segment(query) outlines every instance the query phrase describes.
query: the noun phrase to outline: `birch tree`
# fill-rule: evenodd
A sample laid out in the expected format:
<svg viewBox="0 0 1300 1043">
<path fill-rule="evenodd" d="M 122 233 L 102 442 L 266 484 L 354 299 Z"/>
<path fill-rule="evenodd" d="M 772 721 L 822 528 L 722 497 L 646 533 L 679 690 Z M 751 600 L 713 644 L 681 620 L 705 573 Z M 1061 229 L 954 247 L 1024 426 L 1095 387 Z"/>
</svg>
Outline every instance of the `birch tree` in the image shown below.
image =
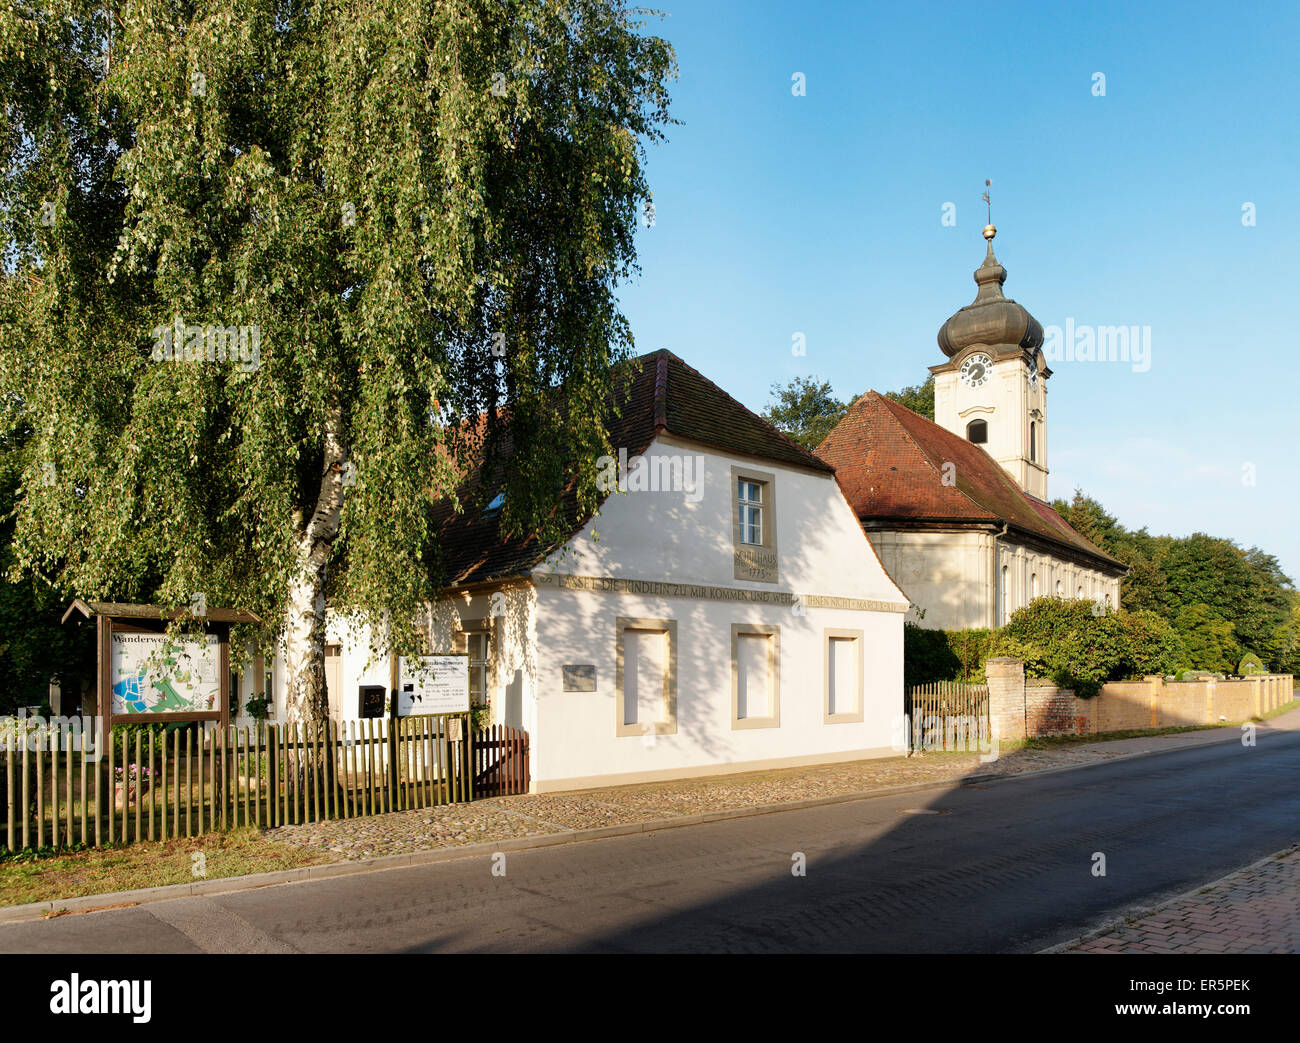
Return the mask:
<svg viewBox="0 0 1300 1043">
<path fill-rule="evenodd" d="M 489 474 L 503 444 L 515 452 L 500 481 L 508 532 L 558 533 L 557 489 L 571 486 L 585 506 L 595 498 L 593 461 L 608 449 L 601 413 L 612 363 L 631 352 L 632 336 L 615 300 L 616 285 L 636 271 L 636 225 L 650 205 L 644 150 L 666 132 L 674 54 L 644 15 L 615 0 L 212 0 L 16 1 L 0 12 L 0 224 L 5 249 L 0 297 L 0 424 L 22 432 L 21 486 L 14 506 L 14 574 L 34 575 L 69 597 L 248 607 L 268 621 L 256 639 L 285 641 L 290 720 L 326 718 L 323 643 L 326 599 L 382 629 L 398 650 L 414 648 L 416 616 L 438 590 L 440 553 L 431 510 L 453 492 L 472 441 Z"/>
</svg>

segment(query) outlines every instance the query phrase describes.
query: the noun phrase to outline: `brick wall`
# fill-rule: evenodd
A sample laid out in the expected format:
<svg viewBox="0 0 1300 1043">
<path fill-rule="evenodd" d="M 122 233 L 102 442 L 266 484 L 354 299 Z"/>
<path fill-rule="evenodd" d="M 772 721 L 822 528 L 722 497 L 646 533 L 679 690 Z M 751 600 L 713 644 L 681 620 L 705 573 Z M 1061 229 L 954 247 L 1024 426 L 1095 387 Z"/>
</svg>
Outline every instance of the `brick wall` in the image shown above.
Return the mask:
<svg viewBox="0 0 1300 1043">
<path fill-rule="evenodd" d="M 1140 681 L 1107 683 L 1093 699 L 1082 699 L 1048 681 L 1025 678 L 1023 662 L 1005 656 L 987 660 L 986 668 L 990 697 L 990 713 L 996 737 L 1009 741 L 1036 736 L 1097 733 L 1210 724 L 1222 721 L 1240 721 L 1261 715 L 1294 698 L 1294 678 L 1290 675 L 1271 675 L 1234 681 L 1167 682 L 1155 676 Z"/>
</svg>

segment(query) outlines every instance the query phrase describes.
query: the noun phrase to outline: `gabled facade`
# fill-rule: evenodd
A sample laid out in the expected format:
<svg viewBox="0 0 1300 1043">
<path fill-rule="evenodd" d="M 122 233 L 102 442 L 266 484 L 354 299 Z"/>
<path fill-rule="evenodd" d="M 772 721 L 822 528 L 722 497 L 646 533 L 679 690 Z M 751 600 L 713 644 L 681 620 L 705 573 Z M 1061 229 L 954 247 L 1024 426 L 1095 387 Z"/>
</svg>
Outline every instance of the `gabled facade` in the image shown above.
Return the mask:
<svg viewBox="0 0 1300 1043">
<path fill-rule="evenodd" d="M 781 434 L 672 354 L 664 350 L 636 359 L 629 395 L 611 412 L 610 437 L 617 455 L 605 462 L 611 490 L 592 517 L 574 517 L 572 536 L 555 546 L 504 539 L 493 514 L 446 514 L 442 534 L 451 586 L 433 607 L 430 649 L 470 651 L 474 695 L 490 706 L 492 719 L 530 732 L 533 786 L 540 791 L 852 759 L 893 753 L 891 728 L 902 704 L 902 620 L 909 604 L 873 552 L 829 465 Z M 328 639 L 338 650 L 330 703 L 342 718 L 359 715 L 365 688 L 387 684 L 388 663 L 368 663 L 366 634 L 347 630 L 331 616 Z"/>
</svg>

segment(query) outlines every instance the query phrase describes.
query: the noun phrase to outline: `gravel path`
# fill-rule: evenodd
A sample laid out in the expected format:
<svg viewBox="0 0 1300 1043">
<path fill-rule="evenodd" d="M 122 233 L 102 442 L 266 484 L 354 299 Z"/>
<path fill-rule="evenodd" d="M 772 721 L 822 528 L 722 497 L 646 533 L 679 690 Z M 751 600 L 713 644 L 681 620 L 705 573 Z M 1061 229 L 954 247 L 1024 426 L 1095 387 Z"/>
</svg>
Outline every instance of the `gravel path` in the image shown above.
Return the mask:
<svg viewBox="0 0 1300 1043">
<path fill-rule="evenodd" d="M 559 794 L 535 794 L 484 799 L 468 805 L 451 805 L 356 819 L 285 826 L 266 831 L 268 839 L 321 849 L 345 861 L 519 837 L 632 823 L 701 813 L 882 790 L 909 784 L 955 780 L 971 775 L 1010 775 L 1052 767 L 1098 762 L 1122 754 L 1122 750 L 1107 751 L 1106 743 L 1049 750 L 1019 750 L 986 765 L 974 754 L 932 754 L 867 760 L 828 765 L 607 788 Z"/>
</svg>

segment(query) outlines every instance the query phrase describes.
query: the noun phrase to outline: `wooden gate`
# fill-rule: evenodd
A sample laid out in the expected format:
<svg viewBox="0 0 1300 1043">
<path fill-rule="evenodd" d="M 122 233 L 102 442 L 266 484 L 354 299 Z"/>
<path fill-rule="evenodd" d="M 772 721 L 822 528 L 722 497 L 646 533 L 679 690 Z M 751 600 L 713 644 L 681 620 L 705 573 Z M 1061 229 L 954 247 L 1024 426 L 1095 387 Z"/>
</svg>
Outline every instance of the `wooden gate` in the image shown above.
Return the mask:
<svg viewBox="0 0 1300 1043">
<path fill-rule="evenodd" d="M 907 734 L 908 750 L 914 752 L 980 752 L 991 740 L 988 686 L 958 682 L 933 682 L 914 687 L 906 693 L 904 710 L 908 723 Z"/>
<path fill-rule="evenodd" d="M 474 797 L 482 797 L 527 793 L 530 787 L 528 732 L 503 725 L 492 725 L 475 733 L 473 745 L 474 770 L 473 785 Z"/>
</svg>

